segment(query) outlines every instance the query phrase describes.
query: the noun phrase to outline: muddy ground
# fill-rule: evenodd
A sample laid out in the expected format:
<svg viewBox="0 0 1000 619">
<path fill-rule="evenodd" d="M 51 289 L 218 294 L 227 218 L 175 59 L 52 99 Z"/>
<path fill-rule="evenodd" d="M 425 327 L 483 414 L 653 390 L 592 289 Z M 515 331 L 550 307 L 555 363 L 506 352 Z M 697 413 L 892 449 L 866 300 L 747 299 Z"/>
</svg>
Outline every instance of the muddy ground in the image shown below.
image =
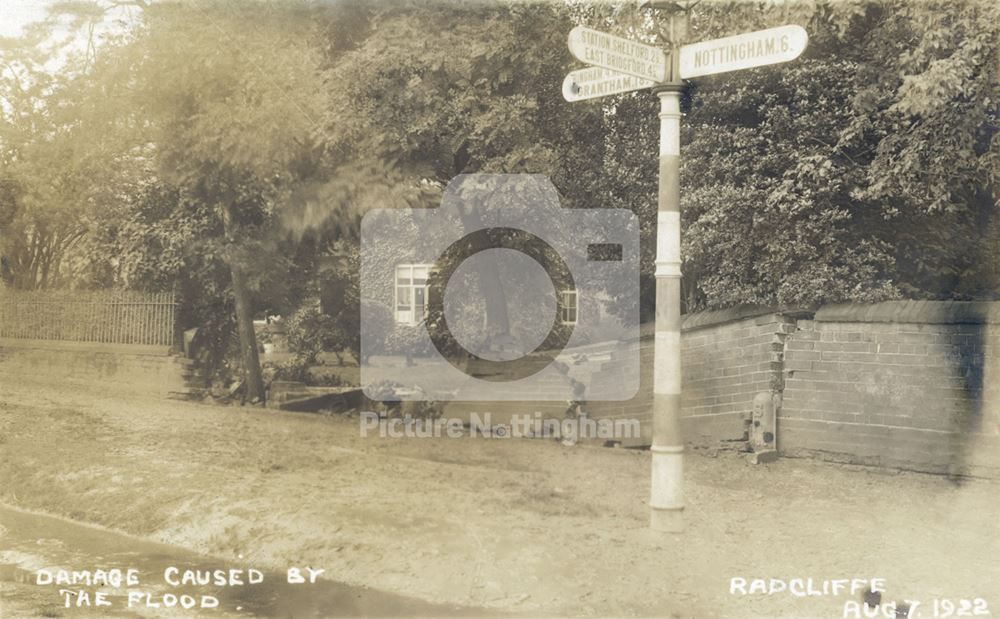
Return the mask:
<svg viewBox="0 0 1000 619">
<path fill-rule="evenodd" d="M 941 477 L 789 459 L 754 467 L 736 454 L 692 455 L 686 459 L 687 528 L 683 535 L 654 534 L 647 529 L 648 452 L 566 445 L 538 439 L 361 439 L 358 418 L 122 398 L 4 380 L 0 404 L 0 503 L 63 516 L 204 553 L 280 570 L 300 564 L 323 567 L 328 578 L 432 602 L 511 611 L 525 615 L 640 615 L 694 617 L 840 617 L 855 595 L 730 594 L 730 578 L 884 578 L 888 588 L 884 601 L 907 598 L 922 601 L 919 616 L 933 617 L 933 599 L 983 599 L 994 614 L 1000 613 L 1000 483 L 975 479 L 958 484 Z"/>
</svg>

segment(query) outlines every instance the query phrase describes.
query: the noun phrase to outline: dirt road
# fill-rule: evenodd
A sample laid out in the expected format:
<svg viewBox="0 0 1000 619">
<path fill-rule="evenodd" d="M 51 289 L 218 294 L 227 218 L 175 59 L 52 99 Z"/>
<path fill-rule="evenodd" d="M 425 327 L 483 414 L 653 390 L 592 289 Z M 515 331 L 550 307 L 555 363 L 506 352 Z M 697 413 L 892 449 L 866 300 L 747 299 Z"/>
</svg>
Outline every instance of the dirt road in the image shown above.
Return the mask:
<svg viewBox="0 0 1000 619">
<path fill-rule="evenodd" d="M 278 571 L 297 564 L 323 567 L 328 578 L 433 602 L 547 615 L 644 615 L 690 617 L 841 617 L 860 596 L 846 592 L 824 595 L 730 593 L 733 578 L 813 581 L 882 578 L 886 584 L 885 600 L 920 600 L 920 616 L 931 617 L 934 598 L 983 600 L 994 614 L 1000 613 L 1000 583 L 995 566 L 1000 552 L 1000 484 L 980 480 L 957 485 L 936 476 L 879 471 L 797 459 L 753 467 L 734 454 L 686 458 L 687 531 L 680 536 L 654 534 L 647 530 L 648 453 L 584 447 L 527 439 L 361 439 L 358 418 L 288 413 L 54 391 L 24 382 L 5 385 L 0 402 L 0 501 L 105 526 L 231 560 L 238 557 Z"/>
<path fill-rule="evenodd" d="M 363 587 L 351 587 L 326 579 L 309 579 L 307 569 L 305 577 L 259 569 L 239 556 L 236 561 L 207 557 L 176 547 L 147 541 L 64 519 L 0 506 L 0 609 L 0 617 L 64 617 L 104 619 L 108 617 L 187 617 L 204 614 L 220 619 L 327 617 L 334 608 L 340 616 L 397 616 L 404 614 L 438 617 L 461 617 L 484 610 L 436 605 Z M 90 570 L 91 583 L 59 584 L 60 579 L 75 569 Z M 184 582 L 191 573 L 210 581 L 206 584 Z M 113 575 L 100 578 L 98 569 Z"/>
</svg>

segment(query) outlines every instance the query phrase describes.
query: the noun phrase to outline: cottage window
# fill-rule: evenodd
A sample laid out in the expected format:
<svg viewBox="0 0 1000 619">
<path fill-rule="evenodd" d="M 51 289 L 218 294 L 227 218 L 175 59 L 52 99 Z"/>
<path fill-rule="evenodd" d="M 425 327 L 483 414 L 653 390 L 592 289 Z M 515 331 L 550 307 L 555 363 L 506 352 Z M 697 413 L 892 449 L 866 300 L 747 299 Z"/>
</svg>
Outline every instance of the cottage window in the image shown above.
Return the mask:
<svg viewBox="0 0 1000 619">
<path fill-rule="evenodd" d="M 576 290 L 565 290 L 560 292 L 561 300 L 559 309 L 560 315 L 560 320 L 561 324 L 576 325 L 578 316 L 578 294 Z"/>
<path fill-rule="evenodd" d="M 419 324 L 425 318 L 428 283 L 427 285 L 428 276 L 431 265 L 427 264 L 402 264 L 396 266 L 395 293 L 395 321 L 400 324 L 413 325 Z"/>
</svg>

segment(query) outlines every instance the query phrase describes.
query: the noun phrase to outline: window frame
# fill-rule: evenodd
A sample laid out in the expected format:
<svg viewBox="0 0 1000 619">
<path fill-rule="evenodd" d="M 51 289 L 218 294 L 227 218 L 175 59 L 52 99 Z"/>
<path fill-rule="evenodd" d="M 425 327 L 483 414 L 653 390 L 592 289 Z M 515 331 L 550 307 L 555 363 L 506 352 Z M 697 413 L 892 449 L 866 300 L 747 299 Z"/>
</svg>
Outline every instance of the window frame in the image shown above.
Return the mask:
<svg viewBox="0 0 1000 619">
<path fill-rule="evenodd" d="M 558 308 L 560 325 L 577 325 L 579 317 L 579 291 L 576 289 L 567 289 L 559 291 L 560 301 Z M 572 319 L 567 315 L 572 312 Z M 572 299 L 571 304 L 567 299 Z"/>
<path fill-rule="evenodd" d="M 428 263 L 401 263 L 395 265 L 393 273 L 393 317 L 396 324 L 411 326 L 419 325 L 427 316 L 427 297 L 429 286 L 429 276 L 433 265 Z M 418 321 L 416 316 L 417 310 L 416 295 L 418 288 L 423 290 L 422 315 Z M 400 302 L 400 291 L 406 289 L 407 301 L 406 309 L 401 309 Z M 423 284 L 417 284 L 414 275 L 417 270 L 424 270 Z M 407 283 L 400 284 L 400 270 L 405 270 L 408 275 L 406 279 Z"/>
</svg>

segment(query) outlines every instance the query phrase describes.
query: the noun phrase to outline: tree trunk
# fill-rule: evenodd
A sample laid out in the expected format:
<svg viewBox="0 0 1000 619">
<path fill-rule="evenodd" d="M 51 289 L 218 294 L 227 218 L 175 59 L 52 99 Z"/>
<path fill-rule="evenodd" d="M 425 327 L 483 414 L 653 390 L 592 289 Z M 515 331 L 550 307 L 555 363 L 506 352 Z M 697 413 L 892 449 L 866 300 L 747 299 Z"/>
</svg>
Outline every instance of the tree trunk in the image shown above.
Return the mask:
<svg viewBox="0 0 1000 619">
<path fill-rule="evenodd" d="M 480 261 L 479 278 L 479 287 L 485 302 L 485 329 L 494 339 L 495 344 L 501 347 L 505 345 L 510 338 L 510 324 L 506 297 L 503 292 L 498 265 L 491 261 L 484 265 Z M 481 216 L 477 207 L 469 208 L 459 207 L 458 213 L 466 233 L 481 229 L 483 225 Z M 464 142 L 453 155 L 452 168 L 453 177 L 464 173 L 470 160 L 468 143 Z M 450 182 L 449 178 L 439 177 L 445 186 Z"/>
<path fill-rule="evenodd" d="M 241 359 L 244 371 L 245 393 L 247 402 L 264 404 L 265 396 L 262 372 L 258 356 L 257 343 L 253 322 L 253 313 L 247 288 L 245 274 L 237 256 L 230 256 L 230 267 L 233 293 L 234 297 Z M 221 208 L 225 234 L 230 243 L 235 243 L 235 226 L 232 205 L 226 202 Z"/>
<path fill-rule="evenodd" d="M 230 266 L 232 279 L 232 285 L 235 302 L 238 335 L 242 362 L 245 374 L 246 400 L 252 403 L 264 403 L 264 387 L 262 373 L 258 355 L 257 342 L 253 322 L 253 314 L 250 304 L 249 294 L 246 287 L 245 276 L 242 267 L 234 261 Z"/>
<path fill-rule="evenodd" d="M 501 341 L 510 336 L 510 324 L 506 297 L 503 290 L 498 264 L 492 261 L 480 261 L 478 270 L 480 291 L 485 301 L 486 329 L 489 334 Z M 484 228 L 479 211 L 473 209 L 469 211 L 462 209 L 460 215 L 466 233 Z"/>
</svg>

